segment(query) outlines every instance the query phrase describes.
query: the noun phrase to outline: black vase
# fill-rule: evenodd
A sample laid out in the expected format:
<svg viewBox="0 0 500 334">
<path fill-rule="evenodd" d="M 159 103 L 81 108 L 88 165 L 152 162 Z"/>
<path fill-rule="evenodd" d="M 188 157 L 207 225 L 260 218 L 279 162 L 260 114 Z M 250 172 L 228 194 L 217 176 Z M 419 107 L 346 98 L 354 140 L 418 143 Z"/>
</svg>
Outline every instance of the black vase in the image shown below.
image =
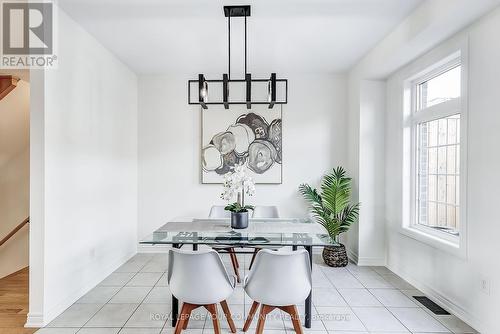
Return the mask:
<svg viewBox="0 0 500 334">
<path fill-rule="evenodd" d="M 248 211 L 244 211 L 242 212 L 231 212 L 231 227 L 234 229 L 243 229 L 248 227 Z"/>
</svg>

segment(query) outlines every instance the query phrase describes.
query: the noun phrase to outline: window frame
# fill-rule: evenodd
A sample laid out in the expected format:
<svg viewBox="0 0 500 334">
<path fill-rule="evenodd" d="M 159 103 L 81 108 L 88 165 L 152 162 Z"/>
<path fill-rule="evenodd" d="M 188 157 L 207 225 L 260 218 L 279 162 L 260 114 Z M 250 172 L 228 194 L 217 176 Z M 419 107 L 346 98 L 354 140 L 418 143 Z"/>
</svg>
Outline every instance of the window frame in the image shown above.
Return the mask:
<svg viewBox="0 0 500 334">
<path fill-rule="evenodd" d="M 434 247 L 439 248 L 463 258 L 467 256 L 466 246 L 467 226 L 467 202 L 466 198 L 467 192 L 467 119 L 468 54 L 466 45 L 445 56 L 428 59 L 427 66 L 420 66 L 421 70 L 404 81 L 404 127 L 403 196 L 403 217 L 401 229 L 401 233 L 428 244 Z M 418 125 L 423 122 L 427 122 L 460 113 L 460 138 L 459 217 L 459 223 L 458 236 L 427 226 L 418 223 L 417 199 L 418 193 L 417 167 L 418 157 Z M 459 97 L 418 110 L 418 85 L 456 67 L 461 65 L 461 81 L 460 86 L 461 93 Z"/>
</svg>

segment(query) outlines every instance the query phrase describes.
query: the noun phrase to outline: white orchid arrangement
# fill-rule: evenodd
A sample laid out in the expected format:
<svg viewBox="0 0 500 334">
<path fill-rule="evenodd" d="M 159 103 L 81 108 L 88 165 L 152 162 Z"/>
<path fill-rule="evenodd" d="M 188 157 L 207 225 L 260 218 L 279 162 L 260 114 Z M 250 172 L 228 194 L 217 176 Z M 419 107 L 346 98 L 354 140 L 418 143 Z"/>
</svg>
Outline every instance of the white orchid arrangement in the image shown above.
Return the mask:
<svg viewBox="0 0 500 334">
<path fill-rule="evenodd" d="M 232 171 L 225 174 L 223 184 L 224 190 L 220 197 L 227 201 L 232 201 L 236 196 L 237 201 L 226 206 L 225 209 L 232 212 L 245 212 L 249 210 L 253 210 L 253 206 L 244 204 L 245 194 L 252 197 L 255 193 L 255 182 L 249 175 L 248 169 L 242 165 L 236 165 Z"/>
</svg>

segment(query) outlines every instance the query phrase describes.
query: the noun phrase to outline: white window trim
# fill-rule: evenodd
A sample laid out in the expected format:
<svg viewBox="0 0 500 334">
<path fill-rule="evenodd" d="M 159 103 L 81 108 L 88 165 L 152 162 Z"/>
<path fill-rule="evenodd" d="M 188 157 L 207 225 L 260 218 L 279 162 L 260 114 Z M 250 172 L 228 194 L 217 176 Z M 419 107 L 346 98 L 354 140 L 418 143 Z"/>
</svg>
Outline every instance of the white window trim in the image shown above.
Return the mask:
<svg viewBox="0 0 500 334">
<path fill-rule="evenodd" d="M 447 252 L 464 259 L 467 258 L 467 161 L 468 93 L 468 44 L 466 40 L 460 47 L 449 50 L 448 55 L 443 57 L 443 51 L 435 53 L 434 57 L 427 57 L 424 64 L 418 64 L 417 70 L 404 82 L 404 90 L 403 109 L 404 113 L 403 130 L 403 186 L 402 192 L 403 206 L 402 211 L 403 215 L 400 230 L 402 234 L 429 245 Z M 416 147 L 415 142 L 416 134 L 414 125 L 420 120 L 424 119 L 428 120 L 430 114 L 436 119 L 450 114 L 453 109 L 460 113 L 460 198 L 460 225 L 459 236 L 454 236 L 432 228 L 416 224 L 415 219 L 416 192 L 415 185 L 415 151 Z M 416 84 L 436 75 L 451 67 L 459 61 L 461 67 L 461 97 L 432 106 L 413 114 L 417 102 L 413 100 L 416 95 L 414 91 Z"/>
</svg>

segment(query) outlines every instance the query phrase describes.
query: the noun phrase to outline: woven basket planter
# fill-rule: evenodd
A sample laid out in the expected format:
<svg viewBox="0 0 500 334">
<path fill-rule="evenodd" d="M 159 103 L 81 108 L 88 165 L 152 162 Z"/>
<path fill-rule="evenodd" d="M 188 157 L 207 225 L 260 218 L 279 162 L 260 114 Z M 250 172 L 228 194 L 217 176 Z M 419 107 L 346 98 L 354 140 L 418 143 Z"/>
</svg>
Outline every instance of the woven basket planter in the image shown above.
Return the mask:
<svg viewBox="0 0 500 334">
<path fill-rule="evenodd" d="M 323 259 L 326 264 L 331 267 L 345 267 L 348 263 L 348 259 L 346 250 L 344 244 L 340 244 L 337 246 L 328 246 L 324 247 L 322 254 Z"/>
</svg>

